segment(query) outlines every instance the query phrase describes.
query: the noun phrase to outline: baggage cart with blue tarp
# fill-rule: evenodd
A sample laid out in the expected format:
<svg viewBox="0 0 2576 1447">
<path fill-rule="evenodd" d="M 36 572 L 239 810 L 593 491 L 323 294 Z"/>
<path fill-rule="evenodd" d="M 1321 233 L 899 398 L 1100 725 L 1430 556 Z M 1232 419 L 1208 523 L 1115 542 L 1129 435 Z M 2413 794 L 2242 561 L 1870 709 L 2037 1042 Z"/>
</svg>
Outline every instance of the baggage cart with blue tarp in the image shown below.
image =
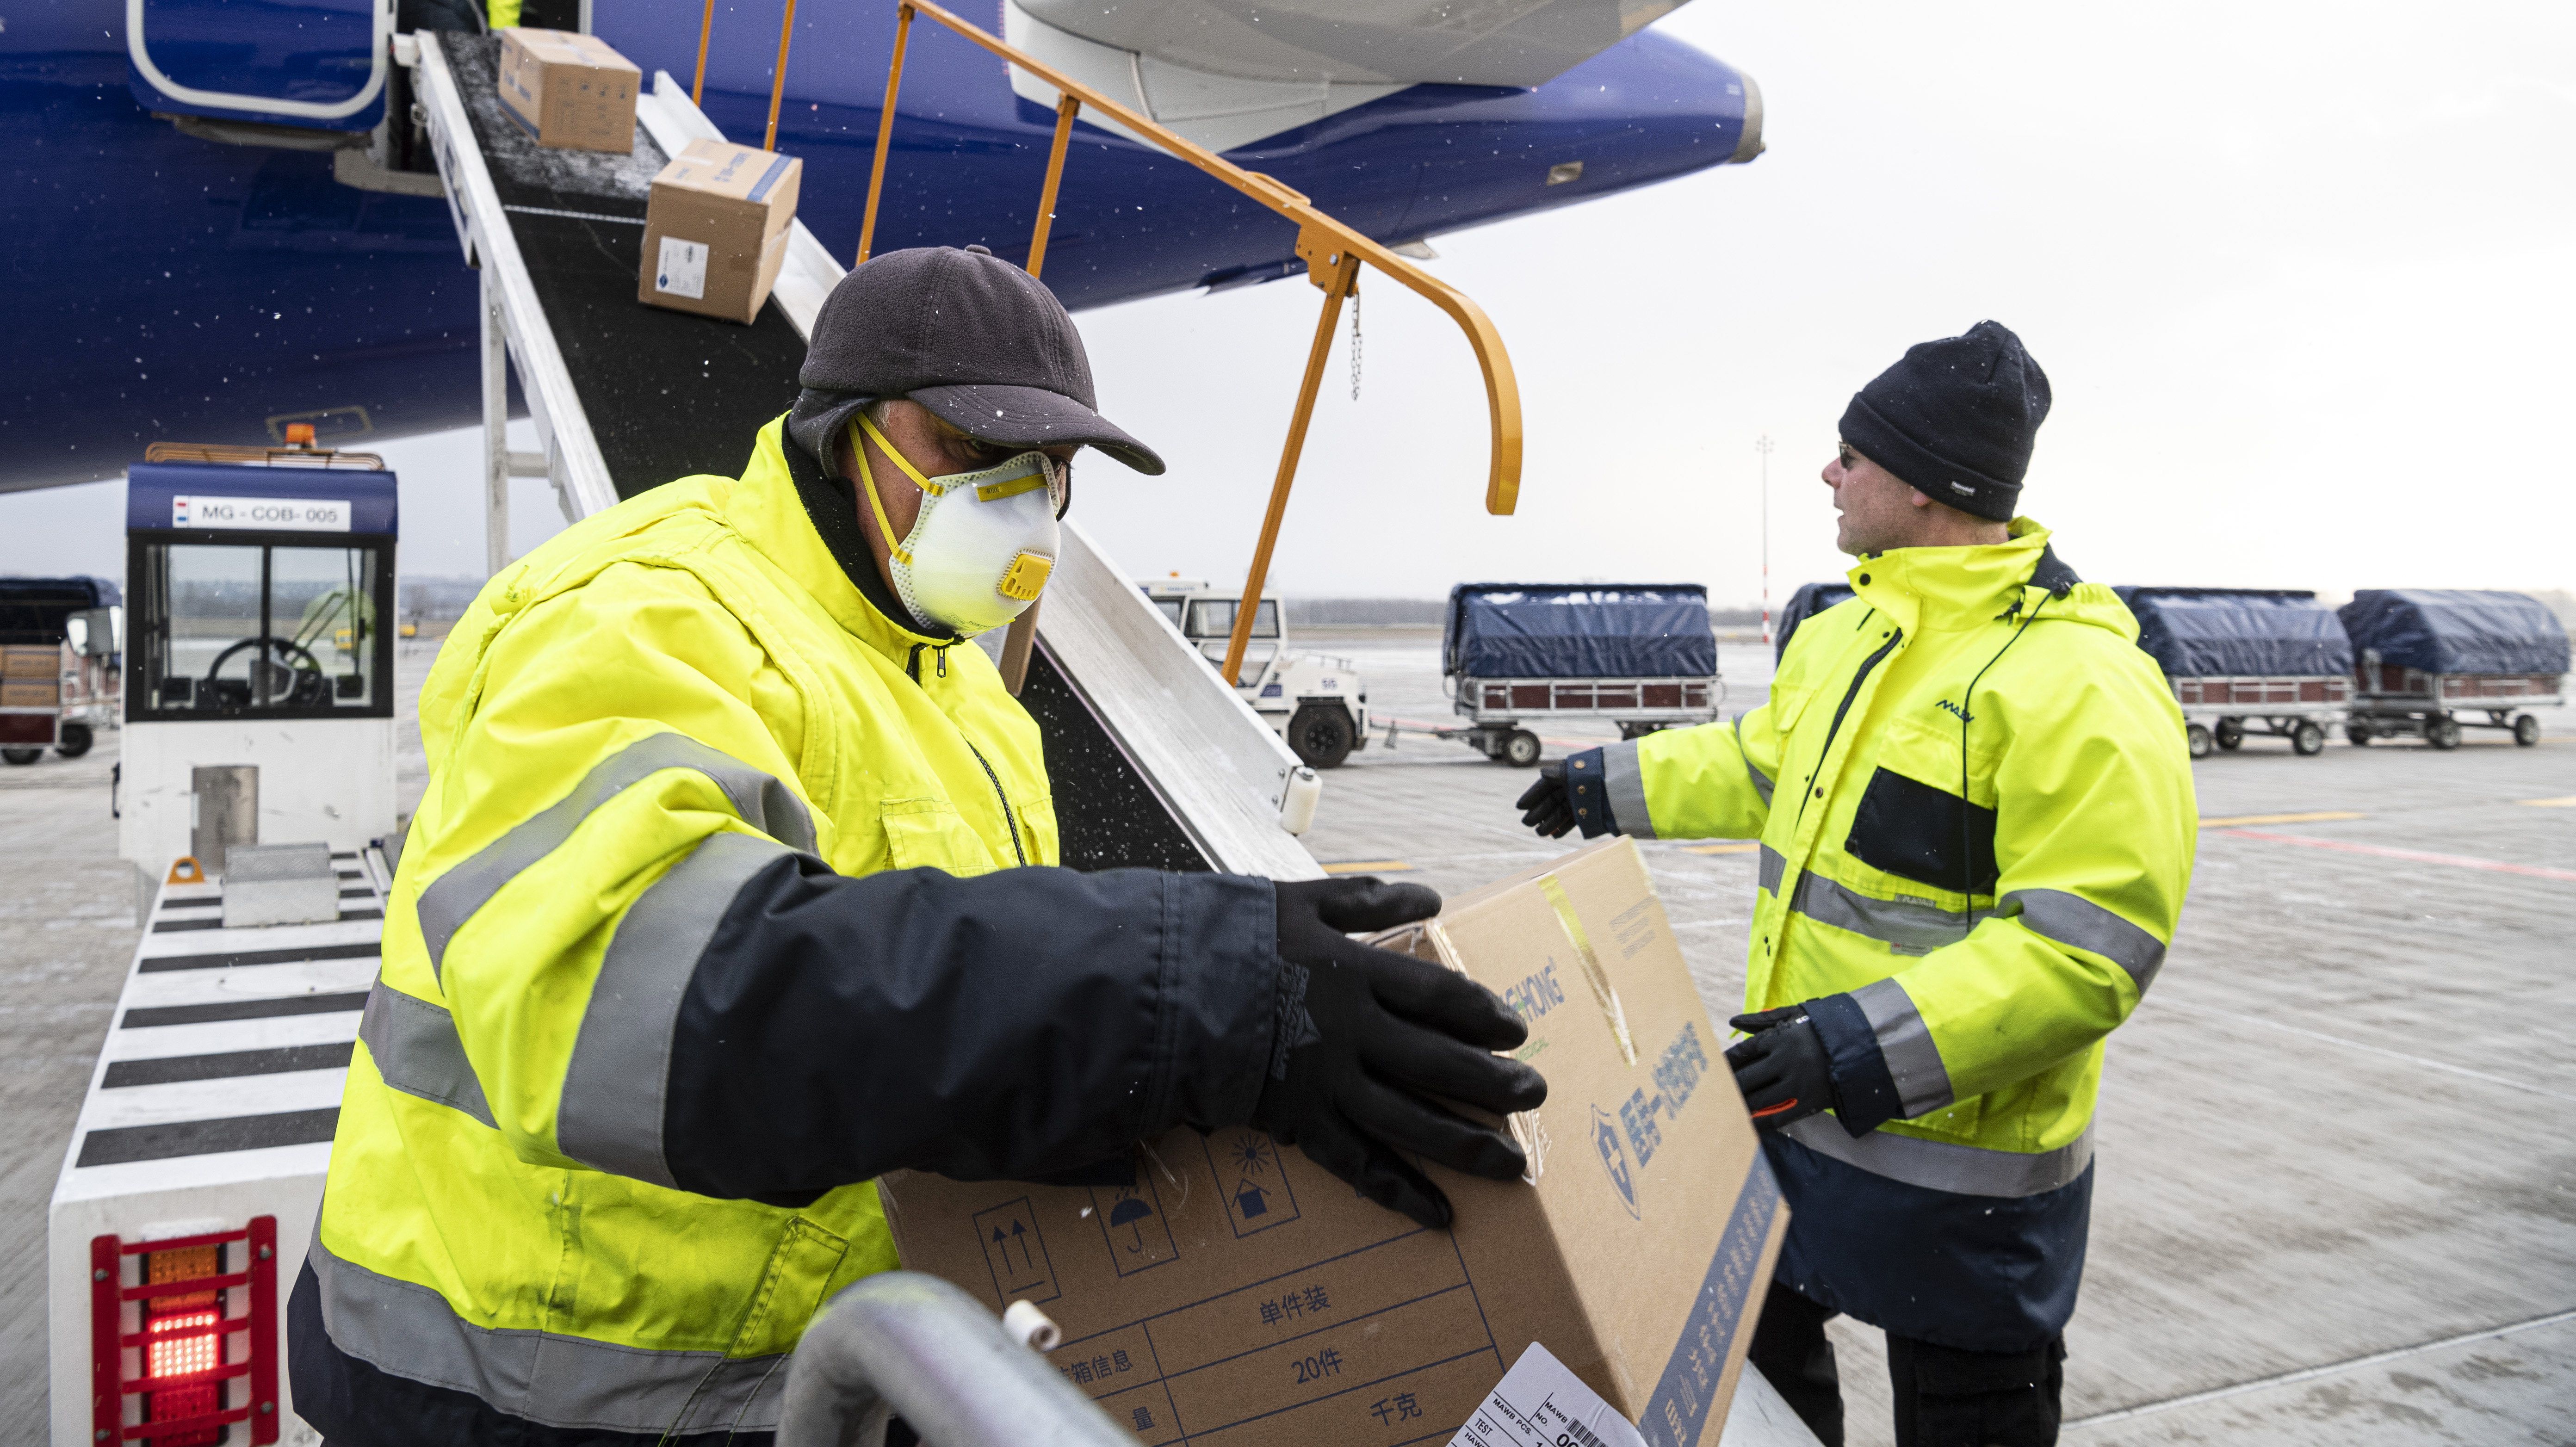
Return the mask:
<svg viewBox="0 0 2576 1447">
<path fill-rule="evenodd" d="M 2418 736 L 2441 750 L 2457 748 L 2464 727 L 2507 729 L 2519 745 L 2536 745 L 2542 730 L 2532 707 L 2562 706 L 2571 650 L 2566 626 L 2547 606 L 2525 595 L 2503 591 L 2391 589 L 2359 591 L 2339 612 L 2358 657 L 2356 693 L 2349 713 L 2347 736 L 2357 745 L 2377 737 Z"/>
<path fill-rule="evenodd" d="M 2139 646 L 2159 663 L 2186 719 L 2186 736 L 2192 758 L 2240 747 L 2251 725 L 2258 732 L 2288 739 L 2298 755 L 2321 753 L 2330 727 L 2343 722 L 2354 692 L 2352 648 L 2340 619 L 2310 591 L 2126 586 L 2114 589 L 2139 620 Z"/>
<path fill-rule="evenodd" d="M 1711 721 L 1723 700 L 1704 587 L 1694 584 L 1637 585 L 1479 583 L 1453 587 L 1444 621 L 1443 676 L 1456 712 L 1471 721 L 1465 729 L 1433 731 L 1440 737 L 1461 737 L 1491 758 L 1523 768 L 1538 763 L 1542 744 L 1527 723 L 1579 718 L 1616 722 L 1625 738 L 1665 728 Z"/>
</svg>

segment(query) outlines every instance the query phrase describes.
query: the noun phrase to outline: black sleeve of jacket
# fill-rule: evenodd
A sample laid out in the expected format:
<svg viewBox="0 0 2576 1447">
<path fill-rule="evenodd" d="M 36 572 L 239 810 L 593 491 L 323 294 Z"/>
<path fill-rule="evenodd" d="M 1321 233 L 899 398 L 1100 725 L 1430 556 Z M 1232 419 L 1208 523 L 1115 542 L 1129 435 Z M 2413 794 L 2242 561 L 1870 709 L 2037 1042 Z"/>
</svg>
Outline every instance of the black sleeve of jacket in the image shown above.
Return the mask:
<svg viewBox="0 0 2576 1447">
<path fill-rule="evenodd" d="M 700 1194 L 798 1204 L 823 1191 L 908 1166 L 961 1179 L 1026 1179 L 1089 1165 L 1180 1123 L 1214 1128 L 1249 1120 L 1261 1087 L 1277 1006 L 1276 905 L 1270 881 L 1226 875 L 1026 868 L 961 879 L 930 868 L 843 878 L 804 855 L 768 865 L 745 884 L 697 962 L 677 1017 L 664 1115 L 665 1154 L 677 1184 Z"/>
</svg>

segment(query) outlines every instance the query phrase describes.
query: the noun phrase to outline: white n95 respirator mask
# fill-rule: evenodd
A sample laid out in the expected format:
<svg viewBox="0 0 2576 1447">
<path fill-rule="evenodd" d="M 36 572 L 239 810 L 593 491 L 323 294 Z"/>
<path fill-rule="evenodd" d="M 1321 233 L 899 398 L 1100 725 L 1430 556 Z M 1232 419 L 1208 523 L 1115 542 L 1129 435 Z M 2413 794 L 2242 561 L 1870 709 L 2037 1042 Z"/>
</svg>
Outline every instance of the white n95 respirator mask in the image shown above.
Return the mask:
<svg viewBox="0 0 2576 1447">
<path fill-rule="evenodd" d="M 986 470 L 931 479 L 922 476 L 862 413 L 853 424 L 852 442 L 863 485 L 881 532 L 890 540 L 892 579 L 903 604 L 920 622 L 970 637 L 1010 622 L 1038 599 L 1059 552 L 1058 516 L 1070 494 L 1066 466 L 1039 450 L 1020 453 Z M 908 534 L 896 544 L 858 428 L 923 491 L 920 513 Z"/>
</svg>

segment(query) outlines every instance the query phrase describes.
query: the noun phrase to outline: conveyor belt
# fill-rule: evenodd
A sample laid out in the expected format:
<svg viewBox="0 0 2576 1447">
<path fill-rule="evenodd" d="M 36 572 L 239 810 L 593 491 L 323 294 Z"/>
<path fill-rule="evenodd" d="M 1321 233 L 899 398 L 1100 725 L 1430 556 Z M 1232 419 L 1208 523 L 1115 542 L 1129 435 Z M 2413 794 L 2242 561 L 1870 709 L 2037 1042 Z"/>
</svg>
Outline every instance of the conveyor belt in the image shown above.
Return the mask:
<svg viewBox="0 0 2576 1447">
<path fill-rule="evenodd" d="M 497 102 L 495 40 L 444 32 L 422 40 L 416 79 L 466 254 L 484 267 L 489 321 L 506 339 L 568 517 L 578 519 L 667 480 L 697 472 L 738 474 L 756 430 L 792 403 L 811 319 L 843 270 L 798 224 L 773 299 L 750 328 L 647 306 L 635 297 L 649 185 L 671 151 L 714 131 L 669 75 L 658 73 L 640 104 L 635 150 L 625 156 L 541 148 Z M 1218 869 L 1292 879 L 1317 877 L 1321 870 L 1281 825 L 1293 797 L 1316 787 L 1308 772 L 1077 526 L 1067 525 L 1023 699 L 1042 729 L 1065 863 L 1080 868 Z"/>
<path fill-rule="evenodd" d="M 738 474 L 756 429 L 792 405 L 806 342 L 776 306 L 765 306 L 749 327 L 650 306 L 637 298 L 649 184 L 668 159 L 640 122 L 632 156 L 541 147 L 499 103 L 494 77 L 500 42 L 495 36 L 441 35 L 475 137 L 619 497 L 692 473 Z"/>
</svg>

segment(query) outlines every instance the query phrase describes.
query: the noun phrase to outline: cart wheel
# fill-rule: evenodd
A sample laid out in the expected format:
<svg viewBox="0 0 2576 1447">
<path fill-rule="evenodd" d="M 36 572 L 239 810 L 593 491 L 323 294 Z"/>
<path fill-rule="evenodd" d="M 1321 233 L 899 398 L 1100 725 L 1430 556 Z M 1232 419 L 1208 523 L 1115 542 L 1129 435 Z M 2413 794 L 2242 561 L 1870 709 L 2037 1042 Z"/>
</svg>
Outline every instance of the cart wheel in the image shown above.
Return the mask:
<svg viewBox="0 0 2576 1447">
<path fill-rule="evenodd" d="M 2375 736 L 2374 732 L 2365 725 L 2355 723 L 2346 725 L 2346 736 L 2350 744 L 2357 746 L 2368 746 Z"/>
<path fill-rule="evenodd" d="M 2214 733 L 2214 740 L 2218 748 L 2233 751 L 2240 747 L 2245 737 L 2242 721 L 2231 718 L 2223 718 L 2218 721 Z"/>
<path fill-rule="evenodd" d="M 2425 726 L 2424 736 L 2433 748 L 2446 751 L 2457 748 L 2461 740 L 2461 727 L 2456 720 L 2446 716 L 2429 719 Z"/>
<path fill-rule="evenodd" d="M 1650 735 L 1663 729 L 1667 725 L 1650 722 L 1621 722 L 1618 726 L 1622 740 L 1633 740 Z"/>
<path fill-rule="evenodd" d="M 13 766 L 32 765 L 40 759 L 43 751 L 41 748 L 28 748 L 10 747 L 0 749 L 0 759 Z"/>
<path fill-rule="evenodd" d="M 2312 756 L 2323 751 L 2327 738 L 2322 727 L 2312 721 L 2302 721 L 2295 726 L 2291 736 L 2294 752 L 2303 756 Z"/>
<path fill-rule="evenodd" d="M 1532 767 L 1540 761 L 1543 746 L 1536 735 L 1526 730 L 1515 730 L 1503 741 L 1501 759 L 1514 767 Z"/>
<path fill-rule="evenodd" d="M 93 745 L 94 740 L 91 728 L 85 724 L 67 723 L 62 726 L 55 750 L 64 758 L 77 758 L 87 753 Z"/>
<path fill-rule="evenodd" d="M 2542 732 L 2540 722 L 2534 714 L 2524 713 L 2515 718 L 2512 725 L 2513 736 L 2517 746 L 2534 746 L 2540 741 Z"/>
<path fill-rule="evenodd" d="M 1309 705 L 1299 708 L 1289 721 L 1286 738 L 1293 752 L 1308 766 L 1319 770 L 1338 767 L 1347 757 L 1355 745 L 1355 731 L 1348 713 L 1338 706 Z"/>
<path fill-rule="evenodd" d="M 2210 731 L 2202 724 L 2189 723 L 2186 729 L 2186 738 L 2189 755 L 2195 760 L 2207 758 L 2212 751 L 2213 741 Z"/>
</svg>

